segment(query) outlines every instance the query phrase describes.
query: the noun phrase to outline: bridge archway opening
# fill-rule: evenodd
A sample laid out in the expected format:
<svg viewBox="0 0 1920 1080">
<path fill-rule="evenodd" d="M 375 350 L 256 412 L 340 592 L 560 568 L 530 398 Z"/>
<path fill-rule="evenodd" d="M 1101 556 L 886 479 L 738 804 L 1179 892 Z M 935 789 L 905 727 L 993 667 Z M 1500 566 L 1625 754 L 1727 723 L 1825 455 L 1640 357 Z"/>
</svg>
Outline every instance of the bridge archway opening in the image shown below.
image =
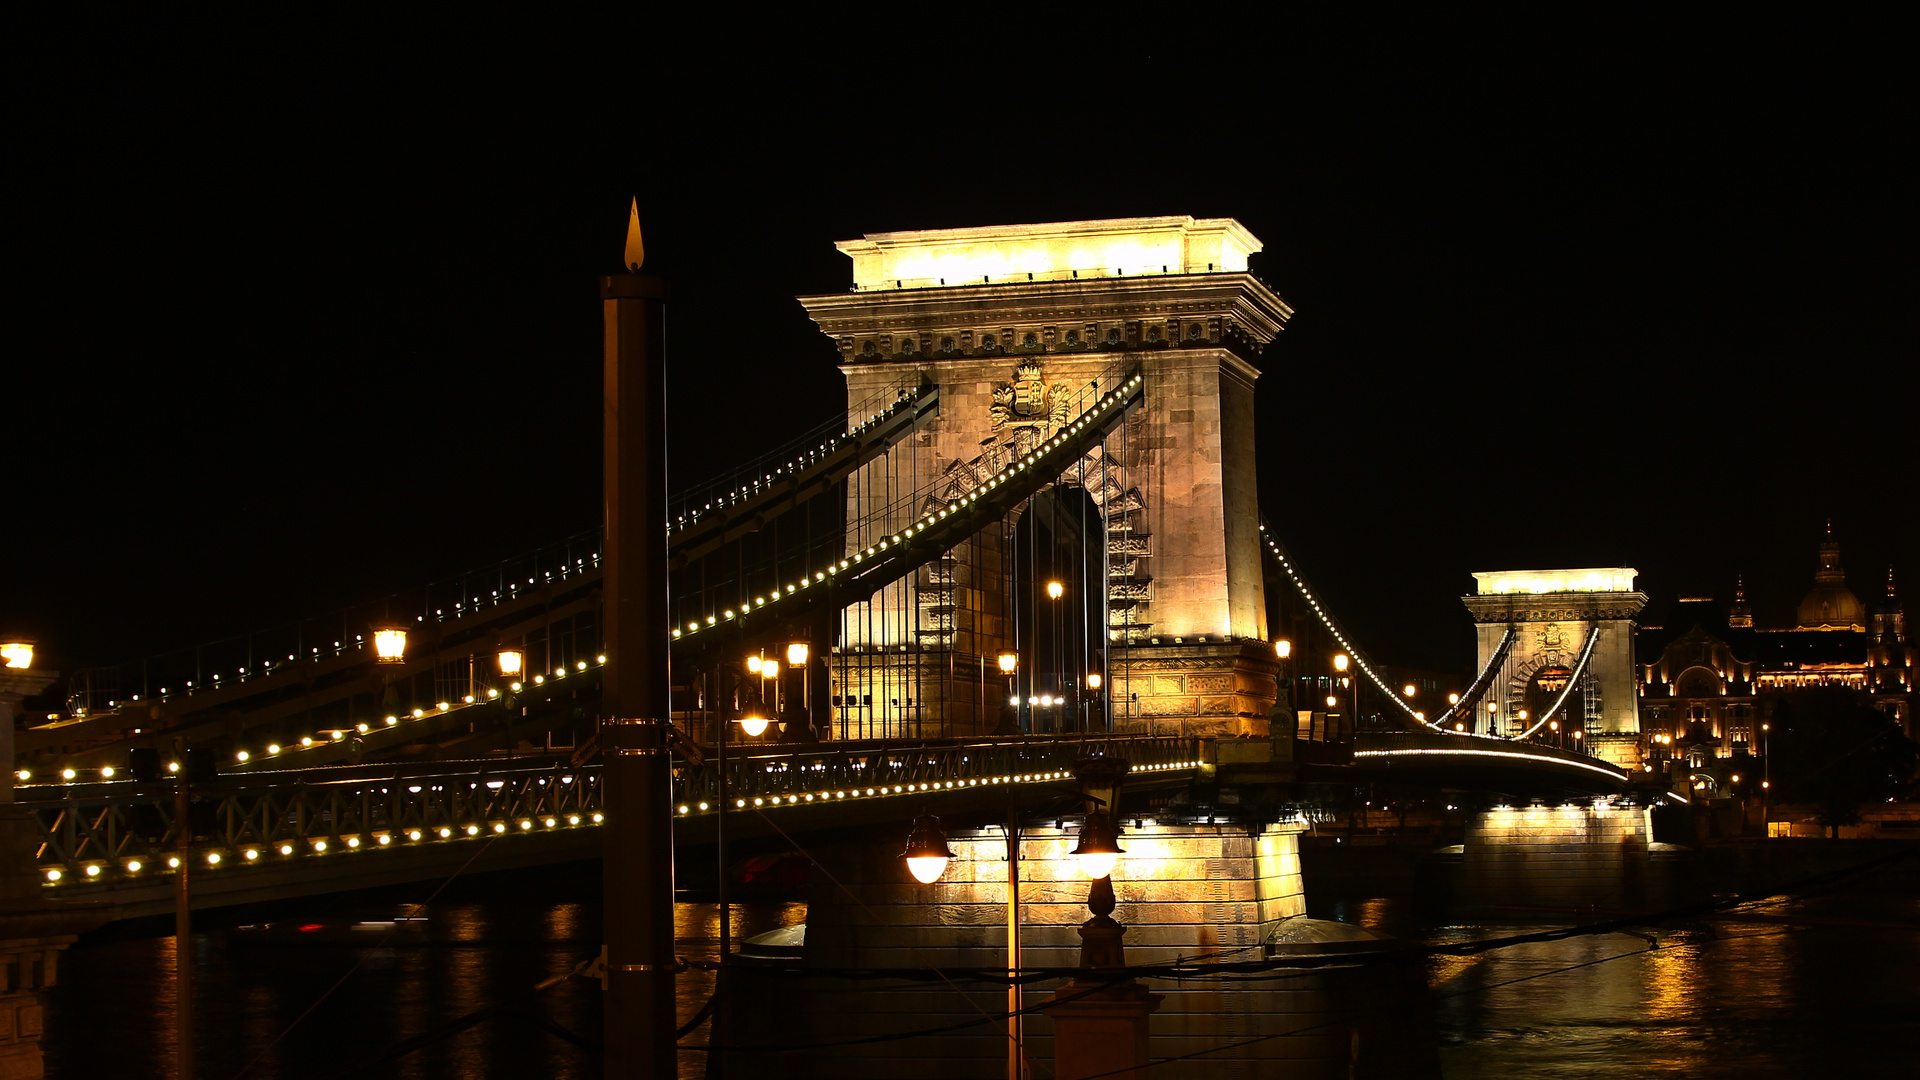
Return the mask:
<svg viewBox="0 0 1920 1080">
<path fill-rule="evenodd" d="M 1088 730 L 1090 713 L 1086 675 L 1091 672 L 1106 673 L 1104 641 L 1099 629 L 1106 624 L 1105 533 L 1102 513 L 1082 487 L 1057 482 L 1035 495 L 1013 523 L 1007 548 L 1015 650 L 1019 655 L 1020 728 L 1030 733 Z M 1104 720 L 1093 715 L 1093 728 L 1104 728 Z M 1059 584 L 1059 597 L 1051 596 L 1050 584 Z"/>
</svg>

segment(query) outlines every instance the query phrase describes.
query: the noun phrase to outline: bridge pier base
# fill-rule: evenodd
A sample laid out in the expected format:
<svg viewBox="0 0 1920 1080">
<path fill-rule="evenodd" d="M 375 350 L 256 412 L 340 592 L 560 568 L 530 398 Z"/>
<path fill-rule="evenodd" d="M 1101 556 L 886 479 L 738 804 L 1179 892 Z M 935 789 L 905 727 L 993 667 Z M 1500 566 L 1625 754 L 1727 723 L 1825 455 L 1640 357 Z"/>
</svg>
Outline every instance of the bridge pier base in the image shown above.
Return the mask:
<svg viewBox="0 0 1920 1080">
<path fill-rule="evenodd" d="M 815 1077 L 995 1078 L 1006 1074 L 1005 983 L 966 974 L 1005 969 L 1007 850 L 999 829 L 960 830 L 949 824 L 950 864 L 937 883 L 922 886 L 907 875 L 895 835 L 811 850 L 826 872 L 814 876 L 804 950 L 805 979 L 740 965 L 712 1039 L 718 1046 L 832 1046 L 819 1052 L 781 1055 L 785 1075 Z M 1129 965 L 1149 965 L 1178 959 L 1231 962 L 1301 951 L 1289 929 L 1306 924 L 1296 825 L 1165 825 L 1127 828 L 1113 880 Z M 1417 974 L 1402 987 L 1374 966 L 1250 983 L 1142 978 L 1143 990 L 1162 999 L 1145 1021 L 1152 1060 L 1215 1049 L 1205 1056 L 1153 1066 L 1156 1080 L 1224 1076 L 1347 1077 L 1357 1030 L 1367 1026 L 1364 1061 L 1394 1062 L 1392 1027 L 1406 1025 L 1408 1014 L 1381 1015 L 1383 993 L 1398 998 L 1425 988 Z M 1053 828 L 1033 828 L 1021 843 L 1022 967 L 1062 969 L 1060 977 L 1026 984 L 1027 1021 L 1023 1048 L 1035 1075 L 1067 1075 L 1051 999 L 1077 965 L 1090 885 L 1067 855 L 1075 838 Z M 763 1059 L 752 1053 L 739 1055 L 728 1067 Z M 847 1044 L 870 1036 L 890 1041 Z"/>
<path fill-rule="evenodd" d="M 1205 738 L 1267 737 L 1270 714 L 1275 704 L 1278 667 L 1270 646 L 1255 642 L 1165 644 L 1116 648 L 1112 661 L 1112 710 L 1116 731 L 1184 735 Z"/>
<path fill-rule="evenodd" d="M 1475 814 L 1467 824 L 1457 895 L 1464 906 L 1483 910 L 1554 911 L 1583 908 L 1630 910 L 1657 906 L 1664 898 L 1666 880 L 1652 871 L 1650 810 L 1643 807 L 1615 807 L 1597 804 L 1492 809 Z"/>
</svg>

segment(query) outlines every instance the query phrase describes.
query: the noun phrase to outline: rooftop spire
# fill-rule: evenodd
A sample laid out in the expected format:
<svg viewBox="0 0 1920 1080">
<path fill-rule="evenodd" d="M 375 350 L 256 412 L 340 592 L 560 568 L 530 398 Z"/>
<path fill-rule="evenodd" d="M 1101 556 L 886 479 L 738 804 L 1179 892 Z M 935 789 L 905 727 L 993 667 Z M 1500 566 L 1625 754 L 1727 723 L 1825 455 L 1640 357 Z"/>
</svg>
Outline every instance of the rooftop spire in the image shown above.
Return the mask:
<svg viewBox="0 0 1920 1080">
<path fill-rule="evenodd" d="M 644 247 L 637 207 L 637 195 L 631 205 L 624 250 L 624 263 L 630 271 L 638 272 L 644 262 Z"/>
<path fill-rule="evenodd" d="M 1728 626 L 1746 628 L 1752 626 L 1751 609 L 1746 600 L 1744 592 L 1744 577 L 1742 573 L 1736 577 L 1736 586 L 1734 602 L 1730 607 Z"/>
</svg>

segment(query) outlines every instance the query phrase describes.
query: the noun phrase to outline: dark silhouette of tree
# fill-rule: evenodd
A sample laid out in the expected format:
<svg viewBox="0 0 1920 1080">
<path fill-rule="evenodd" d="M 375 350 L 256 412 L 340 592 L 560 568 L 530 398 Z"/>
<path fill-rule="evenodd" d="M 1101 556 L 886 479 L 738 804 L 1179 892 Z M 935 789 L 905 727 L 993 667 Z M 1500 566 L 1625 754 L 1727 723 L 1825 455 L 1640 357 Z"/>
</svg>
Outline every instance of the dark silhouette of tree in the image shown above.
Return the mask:
<svg viewBox="0 0 1920 1080">
<path fill-rule="evenodd" d="M 1860 704 L 1856 695 L 1843 690 L 1821 688 L 1795 692 L 1778 701 L 1772 713 L 1769 748 L 1777 800 L 1811 802 L 1820 806 L 1819 822 L 1837 835 L 1838 826 L 1859 823 L 1863 806 L 1897 798 L 1911 790 L 1920 760 L 1920 747 L 1905 736 L 1899 724 L 1886 714 Z"/>
</svg>

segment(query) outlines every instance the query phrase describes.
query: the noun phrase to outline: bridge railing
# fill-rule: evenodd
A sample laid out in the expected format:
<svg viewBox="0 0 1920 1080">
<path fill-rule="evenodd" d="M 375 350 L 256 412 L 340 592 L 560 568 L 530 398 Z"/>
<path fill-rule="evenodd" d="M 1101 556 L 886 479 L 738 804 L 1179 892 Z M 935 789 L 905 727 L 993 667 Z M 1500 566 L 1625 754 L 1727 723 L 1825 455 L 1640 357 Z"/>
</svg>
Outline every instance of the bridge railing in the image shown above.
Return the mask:
<svg viewBox="0 0 1920 1080">
<path fill-rule="evenodd" d="M 602 536 L 597 528 L 485 568 L 466 572 L 379 600 L 344 608 L 322 616 L 298 620 L 155 655 L 125 664 L 77 669 L 68 680 L 68 711 L 75 716 L 122 706 L 129 701 L 169 700 L 209 691 L 219 691 L 280 674 L 285 668 L 318 659 L 361 654 L 371 659 L 372 624 L 390 619 L 404 626 L 450 621 L 518 600 L 529 591 L 599 571 Z"/>
<path fill-rule="evenodd" d="M 854 426 L 876 421 L 912 398 L 922 385 L 922 375 L 918 369 L 851 405 L 847 409 L 790 441 L 741 465 L 683 488 L 670 496 L 667 518 L 669 531 L 687 526 L 707 512 L 754 493 L 764 484 L 778 480 L 789 472 L 803 470 L 830 453 L 841 438 L 849 434 Z"/>
<path fill-rule="evenodd" d="M 734 809 L 778 805 L 792 805 L 1025 782 L 1071 776 L 1075 760 L 1094 752 L 1125 759 L 1138 771 L 1190 765 L 1198 761 L 1198 740 L 1178 736 L 1127 735 L 955 743 L 865 743 L 727 760 L 724 793 L 718 768 L 688 770 L 676 782 L 678 804 L 687 815 L 713 812 L 723 798 L 732 798 Z"/>
<path fill-rule="evenodd" d="M 196 873 L 312 866 L 314 861 L 512 835 L 532 836 L 599 825 L 603 819 L 601 768 L 549 760 L 519 766 L 488 762 L 336 767 L 233 775 L 194 788 L 189 812 L 190 854 Z M 1084 738 L 1012 739 L 975 743 L 858 744 L 776 753 L 749 753 L 727 761 L 724 789 L 717 766 L 675 759 L 673 788 L 676 813 L 687 816 L 717 812 L 721 798 L 733 798 L 738 809 L 855 801 L 975 787 L 1062 782 L 1070 778 L 1075 760 L 1093 753 L 1125 758 L 1142 775 L 1198 765 L 1198 741 L 1175 736 L 1093 736 Z M 171 783 L 124 781 L 64 786 L 58 798 L 44 797 L 48 789 L 23 789 L 16 805 L 37 829 L 37 863 L 45 884 L 54 889 L 98 883 L 138 883 L 174 867 L 181 826 Z"/>
<path fill-rule="evenodd" d="M 602 818 L 598 769 L 546 763 L 515 768 L 387 767 L 328 768 L 230 777 L 194 788 L 188 823 L 195 869 L 219 871 L 248 866 L 272 866 L 363 851 L 597 825 Z M 181 826 L 171 785 L 125 782 L 68 786 L 59 799 L 23 799 L 15 803 L 39 829 L 37 861 L 47 883 L 54 886 L 140 879 L 174 867 Z"/>
</svg>

